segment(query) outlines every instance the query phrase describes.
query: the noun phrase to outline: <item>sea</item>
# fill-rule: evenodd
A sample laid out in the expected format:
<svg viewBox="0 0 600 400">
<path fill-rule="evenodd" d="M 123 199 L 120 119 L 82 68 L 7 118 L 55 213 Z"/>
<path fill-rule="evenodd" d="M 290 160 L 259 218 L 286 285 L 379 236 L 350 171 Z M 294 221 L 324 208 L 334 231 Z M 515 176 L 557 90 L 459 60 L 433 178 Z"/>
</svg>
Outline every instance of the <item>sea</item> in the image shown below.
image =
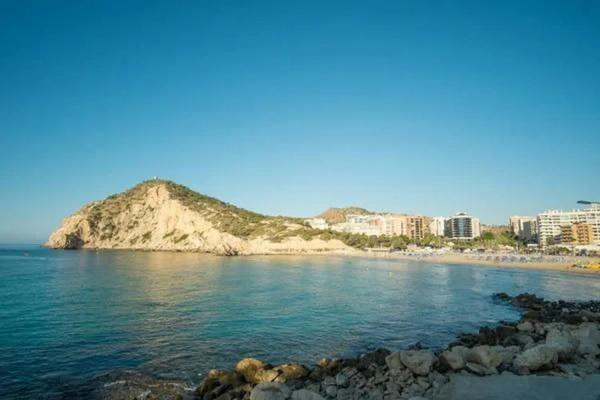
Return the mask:
<svg viewBox="0 0 600 400">
<path fill-rule="evenodd" d="M 135 373 L 155 379 L 175 380 L 191 388 L 212 368 L 231 368 L 243 357 L 254 357 L 270 363 L 296 362 L 311 365 L 324 357 L 351 357 L 382 347 L 393 350 L 405 348 L 416 343 L 435 348 L 445 346 L 461 333 L 477 331 L 480 326 L 519 319 L 519 311 L 510 306 L 493 300 L 492 293 L 506 292 L 512 295 L 527 292 L 551 299 L 580 300 L 600 299 L 600 277 L 566 272 L 467 265 L 449 265 L 412 261 L 334 256 L 277 256 L 221 257 L 192 253 L 76 250 L 51 250 L 32 245 L 2 245 L 0 249 L 0 399 L 48 399 L 93 398 L 97 385 L 109 385 L 121 375 Z"/>
</svg>

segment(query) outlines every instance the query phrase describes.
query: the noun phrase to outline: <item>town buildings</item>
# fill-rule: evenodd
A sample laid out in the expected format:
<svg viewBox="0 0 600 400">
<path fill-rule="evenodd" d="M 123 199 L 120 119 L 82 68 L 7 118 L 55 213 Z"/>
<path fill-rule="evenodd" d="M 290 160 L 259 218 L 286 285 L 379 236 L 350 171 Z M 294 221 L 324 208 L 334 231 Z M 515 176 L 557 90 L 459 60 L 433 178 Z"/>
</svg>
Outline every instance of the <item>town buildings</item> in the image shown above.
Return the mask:
<svg viewBox="0 0 600 400">
<path fill-rule="evenodd" d="M 314 218 L 306 219 L 304 222 L 314 229 L 320 229 L 324 230 L 329 229 L 329 225 L 325 219 L 324 218 L 320 218 L 316 217 L 318 218 Z"/>
<path fill-rule="evenodd" d="M 567 243 L 562 241 L 563 230 L 566 233 L 562 227 L 570 227 L 575 224 L 585 224 L 590 226 L 589 228 L 585 227 L 578 227 L 582 240 L 591 228 L 591 234 L 590 243 L 595 243 L 600 244 L 600 204 L 591 204 L 590 208 L 568 211 L 551 210 L 538 214 L 537 218 L 538 232 L 538 241 L 541 246 L 550 245 L 556 243 Z M 564 240 L 570 240 L 571 236 L 567 233 Z"/>
</svg>

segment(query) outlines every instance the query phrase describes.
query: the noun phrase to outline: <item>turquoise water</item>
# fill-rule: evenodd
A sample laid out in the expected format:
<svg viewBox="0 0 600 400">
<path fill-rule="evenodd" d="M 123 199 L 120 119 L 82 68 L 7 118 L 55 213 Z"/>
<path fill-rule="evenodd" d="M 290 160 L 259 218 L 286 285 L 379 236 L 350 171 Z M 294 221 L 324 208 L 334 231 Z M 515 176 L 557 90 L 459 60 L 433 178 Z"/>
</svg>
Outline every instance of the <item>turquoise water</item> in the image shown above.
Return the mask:
<svg viewBox="0 0 600 400">
<path fill-rule="evenodd" d="M 590 299 L 600 296 L 600 278 L 566 273 L 427 264 L 414 262 L 323 257 L 243 257 L 222 258 L 196 254 L 127 252 L 57 251 L 35 248 L 4 249 L 0 249 L 0 398 L 67 398 L 82 396 L 96 378 L 105 374 L 131 370 L 157 377 L 175 378 L 193 385 L 210 368 L 229 368 L 240 358 L 252 356 L 274 363 L 294 361 L 310 364 L 325 356 L 349 356 L 382 346 L 391 349 L 405 347 L 417 341 L 429 346 L 442 346 L 462 332 L 476 330 L 479 326 L 518 317 L 517 312 L 508 306 L 492 303 L 490 295 L 498 290 L 514 294 L 527 291 L 549 298 Z"/>
</svg>

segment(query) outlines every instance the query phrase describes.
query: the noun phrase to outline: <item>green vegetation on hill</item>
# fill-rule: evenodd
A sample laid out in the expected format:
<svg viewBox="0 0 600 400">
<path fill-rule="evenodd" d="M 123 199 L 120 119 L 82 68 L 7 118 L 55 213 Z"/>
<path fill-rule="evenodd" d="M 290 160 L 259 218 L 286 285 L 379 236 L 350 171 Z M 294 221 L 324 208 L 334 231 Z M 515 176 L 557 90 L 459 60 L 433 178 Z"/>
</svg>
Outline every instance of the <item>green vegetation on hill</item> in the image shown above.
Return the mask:
<svg viewBox="0 0 600 400">
<path fill-rule="evenodd" d="M 496 248 L 503 245 L 514 246 L 517 240 L 508 232 L 484 232 L 481 237 L 471 241 L 459 241 L 427 234 L 423 239 L 414 241 L 405 236 L 372 236 L 314 229 L 304 224 L 301 219 L 281 216 L 268 216 L 253 212 L 196 192 L 184 186 L 165 180 L 148 180 L 122 193 L 110 196 L 103 201 L 90 204 L 86 208 L 90 228 L 104 239 L 112 237 L 116 231 L 116 217 L 119 213 L 132 208 L 136 204 L 143 204 L 148 194 L 148 189 L 157 185 L 164 185 L 172 197 L 188 208 L 199 213 L 214 225 L 216 229 L 244 239 L 252 239 L 261 237 L 274 242 L 279 242 L 289 237 L 299 237 L 305 240 L 320 238 L 324 240 L 337 239 L 349 246 L 360 249 L 369 248 L 388 248 L 392 250 L 404 250 L 411 244 L 436 248 L 447 246 L 451 241 L 456 249 L 481 249 Z M 355 207 L 330 209 L 320 216 L 336 219 L 351 214 L 371 214 L 368 210 Z M 186 239 L 186 235 L 178 236 L 173 232 L 169 232 L 163 238 L 171 237 L 176 243 Z M 152 232 L 148 231 L 138 239 L 143 242 L 150 240 Z M 134 228 L 136 223 L 134 222 L 126 228 Z M 150 207 L 146 212 L 154 212 Z"/>
</svg>

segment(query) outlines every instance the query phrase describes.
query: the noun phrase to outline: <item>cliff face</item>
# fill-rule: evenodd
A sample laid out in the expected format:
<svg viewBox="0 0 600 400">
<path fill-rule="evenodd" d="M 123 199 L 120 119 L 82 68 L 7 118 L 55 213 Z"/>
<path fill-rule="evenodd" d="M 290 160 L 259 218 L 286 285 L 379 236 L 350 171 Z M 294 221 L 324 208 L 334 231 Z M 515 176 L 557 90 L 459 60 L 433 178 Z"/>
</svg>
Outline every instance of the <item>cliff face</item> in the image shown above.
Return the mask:
<svg viewBox="0 0 600 400">
<path fill-rule="evenodd" d="M 350 249 L 339 240 L 322 240 L 320 232 L 306 227 L 293 218 L 263 216 L 202 195 L 169 181 L 147 181 L 126 192 L 111 196 L 102 201 L 90 203 L 64 220 L 61 226 L 51 234 L 46 244 L 49 248 L 76 249 L 82 248 L 95 249 L 121 249 L 195 251 L 226 255 L 308 253 Z"/>
</svg>

